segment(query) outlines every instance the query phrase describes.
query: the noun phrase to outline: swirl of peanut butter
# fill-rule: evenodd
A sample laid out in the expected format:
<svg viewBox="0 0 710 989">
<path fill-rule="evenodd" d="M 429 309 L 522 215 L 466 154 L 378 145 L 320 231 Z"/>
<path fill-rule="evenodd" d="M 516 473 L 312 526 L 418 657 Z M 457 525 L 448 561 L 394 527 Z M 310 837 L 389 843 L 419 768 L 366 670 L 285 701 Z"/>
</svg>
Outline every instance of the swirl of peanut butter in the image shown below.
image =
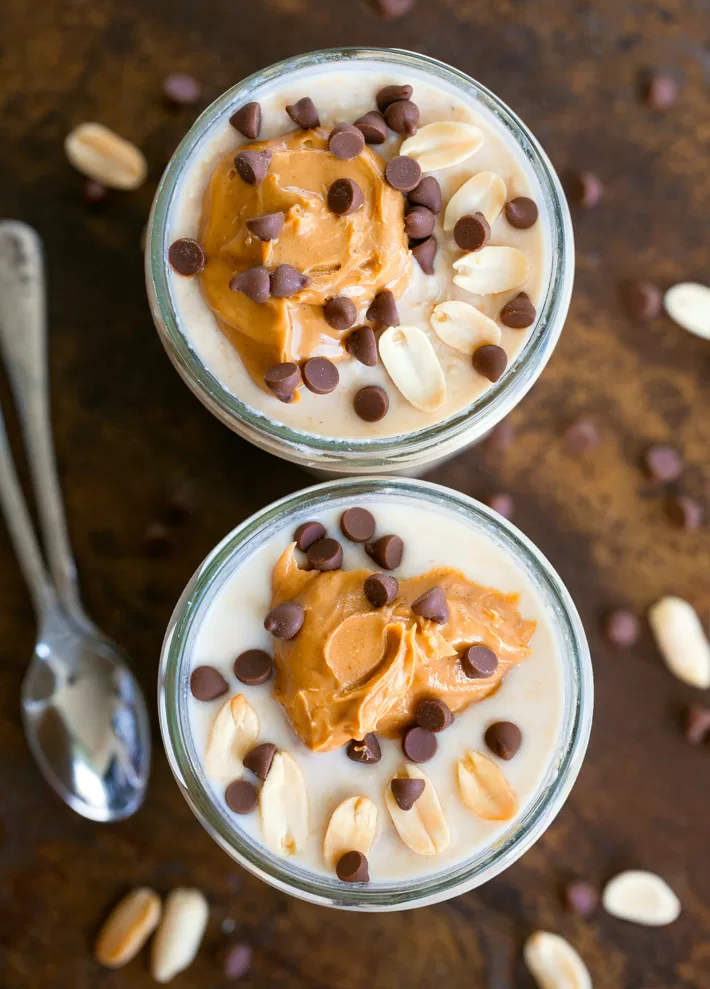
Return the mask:
<svg viewBox="0 0 710 989">
<path fill-rule="evenodd" d="M 517 608 L 518 595 L 507 595 L 468 580 L 460 571 L 442 567 L 400 582 L 398 595 L 392 604 L 375 610 L 364 596 L 363 585 L 371 570 L 319 572 L 299 569 L 292 544 L 286 549 L 275 566 L 272 578 L 272 607 L 287 600 L 300 603 L 306 612 L 303 626 L 294 640 L 274 640 L 275 694 L 304 744 L 314 751 L 330 751 L 372 731 L 389 737 L 413 722 L 417 704 L 426 697 L 443 700 L 452 712 L 460 711 L 495 692 L 509 669 L 530 655 L 528 644 L 537 623 L 522 619 Z M 498 670 L 488 679 L 468 679 L 457 657 L 469 644 L 485 644 L 498 655 Z M 450 619 L 442 625 L 414 616 L 410 603 L 437 584 L 445 590 Z"/>
<path fill-rule="evenodd" d="M 387 287 L 399 298 L 410 282 L 411 260 L 403 227 L 404 197 L 384 182 L 384 161 L 368 147 L 352 160 L 341 160 L 328 151 L 326 128 L 309 131 L 298 130 L 275 139 L 244 144 L 240 150 L 271 150 L 272 158 L 265 179 L 257 185 L 246 184 L 233 169 L 233 152 L 218 161 L 203 198 L 199 238 L 206 254 L 206 265 L 200 277 L 202 292 L 224 334 L 237 351 L 252 379 L 263 388 L 265 370 L 276 364 L 320 355 L 335 360 L 346 356 L 342 335 L 326 324 L 321 307 L 331 298 L 347 294 L 357 306 L 360 317 L 377 293 Z M 262 305 L 229 288 L 231 277 L 248 268 L 262 264 L 272 269 L 281 264 L 290 264 L 312 279 L 311 284 L 292 298 L 270 298 Z M 330 185 L 339 178 L 352 178 L 364 193 L 364 205 L 350 215 L 340 216 L 328 210 L 327 196 Z M 285 213 L 285 223 L 277 240 L 261 241 L 247 230 L 247 219 L 279 211 Z"/>
</svg>

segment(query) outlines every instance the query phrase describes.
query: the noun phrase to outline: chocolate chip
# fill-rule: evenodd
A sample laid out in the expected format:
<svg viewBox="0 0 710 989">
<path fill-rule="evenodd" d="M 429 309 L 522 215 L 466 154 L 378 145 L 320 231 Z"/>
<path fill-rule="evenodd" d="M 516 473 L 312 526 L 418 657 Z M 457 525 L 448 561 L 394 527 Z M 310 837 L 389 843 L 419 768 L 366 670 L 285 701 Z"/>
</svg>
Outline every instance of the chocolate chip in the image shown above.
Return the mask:
<svg viewBox="0 0 710 989">
<path fill-rule="evenodd" d="M 339 569 L 341 567 L 343 558 L 343 552 L 341 544 L 337 540 L 326 537 L 318 540 L 310 546 L 307 552 L 307 559 L 312 568 L 319 571 L 330 571 Z"/>
<path fill-rule="evenodd" d="M 246 225 L 249 231 L 260 240 L 265 241 L 269 241 L 277 239 L 281 232 L 284 224 L 285 217 L 283 212 L 279 211 L 252 218 L 246 221 Z"/>
<path fill-rule="evenodd" d="M 636 644 L 640 636 L 641 629 L 639 620 L 635 614 L 627 610 L 621 609 L 610 610 L 604 618 L 603 627 L 607 639 L 613 646 L 621 648 L 628 648 Z"/>
<path fill-rule="evenodd" d="M 684 464 L 681 454 L 673 447 L 667 444 L 654 444 L 646 450 L 644 456 L 644 464 L 646 472 L 650 480 L 658 484 L 664 484 L 678 479 L 684 470 Z"/>
<path fill-rule="evenodd" d="M 270 286 L 271 296 L 275 298 L 288 298 L 296 295 L 311 284 L 311 279 L 290 264 L 280 264 L 270 275 Z"/>
<path fill-rule="evenodd" d="M 430 236 L 434 230 L 435 222 L 435 216 L 429 209 L 423 206 L 412 206 L 405 212 L 404 225 L 404 229 L 409 239 L 416 240 L 424 239 Z"/>
<path fill-rule="evenodd" d="M 454 227 L 453 234 L 456 245 L 462 250 L 472 252 L 477 251 L 486 246 L 490 237 L 490 225 L 482 213 L 478 212 L 473 214 L 467 214 L 459 218 Z"/>
<path fill-rule="evenodd" d="M 414 726 L 407 729 L 403 737 L 402 746 L 405 757 L 415 764 L 429 761 L 436 753 L 438 746 L 436 735 L 418 726 Z"/>
<path fill-rule="evenodd" d="M 644 280 L 629 280 L 622 283 L 619 290 L 619 296 L 622 306 L 629 317 L 634 320 L 643 321 L 651 320 L 660 314 L 662 307 L 662 294 L 658 286 L 651 282 Z"/>
<path fill-rule="evenodd" d="M 359 118 L 354 122 L 354 126 L 358 128 L 362 133 L 366 143 L 372 145 L 378 145 L 384 143 L 388 136 L 388 128 L 384 116 L 378 111 L 370 111 Z"/>
<path fill-rule="evenodd" d="M 517 296 L 504 305 L 500 313 L 501 322 L 508 327 L 516 329 L 524 329 L 533 324 L 536 318 L 536 310 L 529 297 L 526 293 L 520 292 Z"/>
<path fill-rule="evenodd" d="M 310 97 L 303 97 L 294 104 L 285 106 L 286 111 L 289 116 L 297 126 L 303 129 L 308 130 L 316 128 L 320 126 L 320 121 L 317 109 Z"/>
<path fill-rule="evenodd" d="M 349 759 L 357 763 L 368 765 L 378 763 L 381 758 L 381 750 L 378 739 L 374 733 L 367 733 L 362 740 L 351 739 L 346 749 L 346 754 Z"/>
<path fill-rule="evenodd" d="M 517 431 L 513 423 L 506 419 L 496 426 L 488 435 L 485 440 L 485 443 L 488 448 L 495 451 L 503 450 L 510 446 L 515 440 L 517 436 Z"/>
<path fill-rule="evenodd" d="M 353 125 L 342 122 L 335 125 L 331 131 L 328 140 L 328 148 L 331 153 L 341 160 L 350 160 L 358 156 L 363 150 L 365 146 L 365 139 L 361 131 Z"/>
<path fill-rule="evenodd" d="M 302 628 L 306 616 L 302 605 L 292 602 L 285 602 L 273 608 L 267 615 L 264 621 L 264 626 L 274 637 L 286 640 L 294 638 Z"/>
<path fill-rule="evenodd" d="M 649 108 L 655 111 L 664 111 L 674 105 L 678 96 L 678 86 L 674 78 L 662 73 L 652 72 L 647 74 L 643 82 L 643 94 L 645 101 Z"/>
<path fill-rule="evenodd" d="M 603 187 L 599 178 L 591 172 L 577 172 L 569 175 L 566 180 L 565 187 L 570 200 L 584 208 L 592 208 L 598 205 L 603 195 Z"/>
<path fill-rule="evenodd" d="M 383 326 L 400 326 L 400 320 L 394 296 L 390 290 L 384 290 L 377 294 L 367 310 L 366 314 L 366 318 L 370 321 Z"/>
<path fill-rule="evenodd" d="M 431 236 L 425 240 L 411 248 L 411 252 L 414 257 L 425 274 L 430 275 L 434 273 L 434 261 L 437 251 L 438 246 L 435 237 Z"/>
<path fill-rule="evenodd" d="M 229 123 L 237 130 L 249 139 L 254 140 L 258 138 L 261 128 L 262 116 L 261 105 L 257 102 L 250 102 L 241 107 L 230 116 Z"/>
<path fill-rule="evenodd" d="M 371 0 L 375 9 L 384 20 L 395 20 L 405 15 L 411 11 L 414 4 L 414 0 Z"/>
<path fill-rule="evenodd" d="M 189 276 L 200 273 L 205 268 L 206 258 L 204 250 L 196 240 L 189 238 L 182 238 L 173 242 L 168 249 L 168 260 L 175 271 L 184 276 Z"/>
<path fill-rule="evenodd" d="M 264 265 L 258 265 L 236 274 L 230 281 L 229 286 L 230 290 L 242 292 L 252 301 L 259 304 L 265 303 L 270 296 L 270 278 L 268 270 Z"/>
<path fill-rule="evenodd" d="M 692 704 L 686 712 L 685 733 L 686 740 L 692 745 L 702 745 L 710 736 L 710 708 L 699 704 Z"/>
<path fill-rule="evenodd" d="M 701 504 L 696 500 L 686 495 L 680 495 L 667 500 L 664 507 L 667 518 L 675 525 L 687 531 L 695 531 L 701 527 L 703 519 L 703 510 Z"/>
<path fill-rule="evenodd" d="M 522 735 L 518 726 L 511 722 L 501 721 L 488 726 L 484 736 L 486 744 L 491 751 L 500 758 L 507 761 L 513 758 L 518 751 L 522 741 Z"/>
<path fill-rule="evenodd" d="M 186 73 L 177 72 L 169 75 L 163 80 L 163 92 L 168 102 L 176 106 L 196 104 L 200 100 L 201 90 L 199 82 L 192 76 Z"/>
<path fill-rule="evenodd" d="M 253 954 L 251 946 L 245 942 L 239 942 L 229 947 L 227 951 L 224 955 L 223 966 L 223 973 L 225 978 L 234 980 L 243 978 L 248 972 L 250 968 Z"/>
<path fill-rule="evenodd" d="M 251 185 L 259 185 L 266 176 L 272 157 L 271 150 L 257 151 L 244 150 L 237 153 L 234 159 L 234 166 L 237 173 L 244 182 Z"/>
<path fill-rule="evenodd" d="M 190 677 L 190 689 L 193 696 L 200 701 L 211 701 L 223 695 L 228 689 L 227 681 L 217 669 L 208 665 L 203 665 L 195 668 Z"/>
<path fill-rule="evenodd" d="M 385 109 L 384 116 L 388 127 L 395 132 L 406 137 L 412 136 L 417 132 L 420 116 L 419 107 L 410 100 L 400 100 L 392 103 Z"/>
<path fill-rule="evenodd" d="M 417 205 L 421 205 L 427 208 L 436 215 L 440 214 L 442 207 L 442 197 L 441 188 L 438 181 L 432 176 L 427 176 L 422 178 L 418 185 L 408 193 L 408 199 L 410 203 Z"/>
<path fill-rule="evenodd" d="M 319 395 L 329 394 L 338 386 L 340 378 L 336 365 L 326 357 L 316 357 L 308 360 L 303 364 L 301 371 L 304 384 L 312 392 Z"/>
<path fill-rule="evenodd" d="M 405 155 L 398 155 L 389 160 L 385 168 L 385 180 L 392 188 L 405 193 L 412 191 L 419 185 L 421 178 L 421 167 L 415 159 Z"/>
<path fill-rule="evenodd" d="M 484 645 L 476 644 L 467 648 L 461 657 L 461 665 L 463 673 L 470 679 L 486 679 L 492 676 L 496 672 L 498 664 L 498 658 L 492 650 Z"/>
<path fill-rule="evenodd" d="M 194 484 L 190 478 L 182 478 L 173 483 L 170 488 L 162 514 L 167 523 L 174 526 L 181 525 L 190 520 L 196 513 L 197 504 Z"/>
<path fill-rule="evenodd" d="M 488 496 L 484 501 L 485 504 L 504 518 L 509 519 L 514 515 L 514 501 L 511 495 L 505 492 L 497 492 Z"/>
<path fill-rule="evenodd" d="M 263 650 L 257 649 L 251 649 L 245 651 L 238 656 L 234 663 L 234 673 L 238 680 L 246 685 L 253 686 L 262 684 L 269 680 L 273 671 L 273 661 L 271 656 Z"/>
<path fill-rule="evenodd" d="M 376 366 L 378 362 L 378 351 L 376 338 L 372 327 L 366 325 L 357 328 L 350 333 L 345 340 L 345 347 L 348 353 L 362 364 L 371 367 Z"/>
<path fill-rule="evenodd" d="M 264 378 L 267 388 L 281 401 L 288 404 L 293 400 L 295 391 L 301 380 L 301 374 L 298 365 L 292 362 L 285 362 L 268 368 L 265 374 Z"/>
<path fill-rule="evenodd" d="M 391 791 L 396 804 L 401 810 L 406 811 L 411 810 L 417 800 L 422 794 L 426 785 L 425 780 L 418 778 L 394 778 L 391 782 Z"/>
<path fill-rule="evenodd" d="M 384 536 L 373 542 L 365 544 L 365 550 L 368 556 L 376 562 L 382 569 L 389 570 L 395 569 L 401 564 L 404 548 L 404 544 L 402 540 L 399 536 L 390 534 Z"/>
<path fill-rule="evenodd" d="M 393 102 L 404 100 L 409 100 L 413 93 L 413 87 L 410 85 L 389 85 L 379 90 L 376 96 L 376 103 L 379 110 L 382 114 Z"/>
<path fill-rule="evenodd" d="M 517 229 L 528 229 L 534 225 L 538 218 L 538 207 L 532 199 L 522 196 L 509 201 L 505 205 L 504 210 L 507 221 L 513 227 Z"/>
<path fill-rule="evenodd" d="M 364 203 L 364 196 L 358 184 L 350 178 L 341 178 L 332 183 L 328 191 L 327 200 L 329 210 L 338 216 L 348 215 L 361 208 Z"/>
<path fill-rule="evenodd" d="M 143 538 L 143 548 L 146 554 L 155 558 L 165 557 L 169 555 L 175 547 L 175 542 L 173 534 L 169 528 L 160 522 L 153 522 L 146 529 Z"/>
<path fill-rule="evenodd" d="M 326 536 L 326 529 L 319 521 L 308 521 L 301 524 L 296 530 L 293 537 L 298 549 L 305 552 L 314 542 Z"/>
<path fill-rule="evenodd" d="M 576 880 L 568 883 L 564 890 L 564 902 L 569 910 L 581 917 L 587 917 L 591 915 L 598 905 L 599 897 L 597 890 L 590 883 L 580 880 Z"/>
<path fill-rule="evenodd" d="M 348 329 L 353 326 L 357 318 L 357 308 L 352 300 L 345 296 L 340 296 L 329 299 L 323 307 L 323 313 L 325 321 L 334 329 L 338 331 L 343 331 Z"/>
<path fill-rule="evenodd" d="M 565 431 L 564 436 L 566 446 L 571 453 L 578 454 L 584 453 L 589 450 L 597 446 L 599 442 L 599 433 L 594 423 L 588 419 L 581 418 L 570 424 Z"/>
<path fill-rule="evenodd" d="M 250 750 L 243 758 L 243 765 L 262 781 L 267 778 L 276 750 L 276 746 L 270 742 L 261 743 Z"/>
<path fill-rule="evenodd" d="M 225 800 L 229 808 L 235 813 L 241 815 L 250 813 L 256 808 L 258 801 L 258 792 L 255 786 L 250 782 L 246 780 L 235 780 L 228 785 L 225 792 Z"/>
<path fill-rule="evenodd" d="M 86 202 L 92 205 L 97 205 L 105 201 L 108 196 L 109 189 L 101 183 L 95 180 L 87 179 L 84 184 L 83 192 Z M 145 242 L 145 231 L 144 229 L 142 241 Z"/>
<path fill-rule="evenodd" d="M 507 364 L 507 356 L 505 350 L 500 346 L 488 344 L 478 348 L 474 353 L 472 361 L 474 369 L 480 374 L 492 382 L 497 382 L 503 374 Z"/>
<path fill-rule="evenodd" d="M 369 875 L 368 862 L 366 857 L 361 851 L 348 851 L 341 856 L 336 865 L 336 874 L 341 881 L 351 883 L 365 883 L 369 882 Z"/>
<path fill-rule="evenodd" d="M 381 420 L 387 414 L 389 407 L 389 400 L 386 392 L 379 386 L 365 386 L 356 393 L 353 401 L 354 409 L 359 418 L 367 422 L 375 422 Z"/>
<path fill-rule="evenodd" d="M 353 507 L 344 511 L 340 519 L 340 527 L 343 534 L 351 541 L 358 543 L 364 543 L 371 539 L 374 534 L 376 525 L 374 517 L 368 510 L 358 507 Z"/>
<path fill-rule="evenodd" d="M 367 599 L 374 607 L 379 608 L 391 603 L 397 596 L 399 589 L 398 581 L 394 577 L 383 574 L 372 574 L 365 579 L 363 587 L 364 593 Z"/>
<path fill-rule="evenodd" d="M 447 623 L 449 615 L 445 592 L 441 587 L 437 585 L 423 593 L 412 602 L 411 607 L 413 613 L 419 617 L 433 621 L 440 624 Z"/>
<path fill-rule="evenodd" d="M 421 701 L 418 705 L 416 711 L 416 720 L 419 726 L 424 729 L 431 732 L 438 733 L 444 730 L 452 724 L 453 720 L 453 714 L 445 703 L 441 700 L 437 698 L 431 698 Z"/>
</svg>

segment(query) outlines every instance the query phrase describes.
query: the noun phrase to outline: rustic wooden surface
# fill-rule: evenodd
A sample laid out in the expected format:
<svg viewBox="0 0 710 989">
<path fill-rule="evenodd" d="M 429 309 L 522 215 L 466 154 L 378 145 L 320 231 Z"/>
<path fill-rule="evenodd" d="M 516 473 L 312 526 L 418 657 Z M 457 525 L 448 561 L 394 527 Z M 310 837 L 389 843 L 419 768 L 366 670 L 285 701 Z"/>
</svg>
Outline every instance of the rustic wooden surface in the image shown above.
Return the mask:
<svg viewBox="0 0 710 989">
<path fill-rule="evenodd" d="M 709 280 L 710 6 L 707 0 L 620 3 L 616 0 L 419 0 L 414 14 L 397 24 L 383 24 L 358 0 L 48 0 L 29 9 L 23 0 L 5 0 L 0 38 L 0 115 L 3 125 L 0 213 L 34 223 L 45 239 L 49 266 L 53 405 L 58 453 L 71 530 L 88 610 L 131 654 L 152 704 L 162 633 L 180 590 L 202 557 L 228 529 L 267 502 L 308 483 L 307 476 L 234 438 L 193 399 L 170 366 L 153 329 L 144 295 L 139 241 L 159 173 L 195 112 L 166 110 L 161 99 L 161 79 L 176 68 L 192 72 L 203 82 L 205 104 L 242 76 L 277 59 L 313 48 L 350 43 L 397 45 L 441 57 L 483 81 L 513 106 L 540 137 L 558 168 L 588 168 L 602 176 L 607 192 L 598 210 L 575 214 L 579 269 L 571 314 L 560 345 L 541 381 L 513 416 L 520 439 L 502 454 L 476 449 L 437 471 L 433 478 L 480 497 L 502 487 L 516 497 L 516 521 L 553 561 L 578 603 L 591 641 L 597 678 L 597 710 L 590 750 L 578 784 L 556 823 L 524 859 L 488 886 L 440 906 L 407 914 L 361 917 L 315 908 L 278 894 L 232 865 L 194 821 L 169 772 L 155 728 L 156 752 L 148 802 L 131 821 L 110 827 L 84 822 L 56 800 L 42 781 L 26 749 L 19 718 L 19 687 L 35 632 L 34 617 L 5 533 L 0 526 L 0 985 L 9 989 L 140 989 L 151 985 L 145 954 L 119 973 L 100 970 L 91 959 L 91 941 L 109 906 L 132 884 L 197 884 L 213 906 L 205 947 L 178 987 L 222 986 L 217 961 L 225 919 L 255 946 L 254 965 L 243 985 L 327 989 L 532 986 L 519 955 L 525 935 L 540 927 L 563 933 L 582 951 L 600 989 L 706 989 L 710 984 L 709 750 L 689 748 L 679 726 L 679 712 L 696 695 L 665 671 L 648 633 L 628 654 L 612 650 L 599 635 L 599 615 L 611 604 L 626 603 L 641 613 L 664 592 L 679 593 L 707 616 L 710 533 L 687 534 L 671 528 L 638 469 L 638 456 L 649 441 L 671 440 L 688 458 L 682 489 L 707 500 L 710 346 L 661 319 L 634 325 L 619 310 L 616 294 L 620 277 L 645 274 L 665 286 L 681 279 Z M 628 866 L 659 870 L 679 893 L 685 907 L 679 921 L 663 931 L 635 927 L 598 913 L 587 922 L 564 913 L 557 894 L 563 880 L 578 874 L 597 882 Z M 151 162 L 151 181 L 136 194 L 116 195 L 99 210 L 83 204 L 80 180 L 65 161 L 61 141 L 72 124 L 100 119 L 142 146 Z M 148 560 L 140 549 L 144 528 L 158 515 L 171 479 L 195 478 L 200 509 L 166 560 Z M 677 106 L 665 115 L 652 114 L 637 101 L 638 73 L 650 67 L 670 68 L 683 86 Z M 603 436 L 599 448 L 579 459 L 566 452 L 560 433 L 579 414 L 591 415 Z"/>
</svg>

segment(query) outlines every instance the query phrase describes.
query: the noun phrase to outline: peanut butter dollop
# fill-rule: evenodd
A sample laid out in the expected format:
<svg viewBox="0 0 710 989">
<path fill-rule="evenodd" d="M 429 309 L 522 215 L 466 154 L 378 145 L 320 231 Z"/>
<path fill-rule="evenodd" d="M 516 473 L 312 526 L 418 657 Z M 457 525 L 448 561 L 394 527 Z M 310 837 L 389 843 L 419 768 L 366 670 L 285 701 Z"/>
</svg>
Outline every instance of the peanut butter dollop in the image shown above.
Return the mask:
<svg viewBox="0 0 710 989">
<path fill-rule="evenodd" d="M 342 336 L 324 321 L 322 307 L 331 297 L 349 295 L 362 313 L 379 291 L 388 287 L 398 298 L 406 290 L 411 274 L 411 260 L 403 227 L 404 197 L 384 182 L 384 161 L 368 147 L 352 160 L 340 160 L 327 150 L 328 128 L 308 131 L 297 130 L 275 139 L 244 144 L 239 150 L 269 150 L 273 153 L 266 177 L 258 185 L 249 185 L 235 172 L 233 151 L 218 161 L 204 195 L 199 237 L 208 261 L 200 277 L 202 290 L 221 330 L 238 352 L 254 382 L 264 388 L 264 374 L 268 367 L 287 361 L 298 362 L 314 355 L 336 360 L 346 356 Z M 292 298 L 271 298 L 261 305 L 228 287 L 232 276 L 248 268 L 264 264 L 270 269 L 288 263 L 312 279 L 311 284 Z M 349 215 L 337 216 L 328 209 L 327 196 L 330 185 L 339 178 L 352 178 L 364 194 L 364 206 Z M 246 220 L 279 210 L 285 214 L 285 224 L 276 241 L 261 241 L 247 230 Z"/>
<path fill-rule="evenodd" d="M 296 601 L 305 608 L 305 622 L 294 640 L 274 640 L 276 674 L 275 693 L 301 740 L 313 751 L 329 751 L 371 732 L 390 736 L 412 723 L 419 700 L 438 697 L 455 713 L 495 692 L 507 671 L 529 655 L 528 643 L 537 623 L 522 619 L 517 608 L 518 595 L 506 595 L 468 580 L 460 571 L 442 567 L 400 582 L 398 595 L 392 604 L 375 610 L 364 596 L 363 585 L 371 570 L 319 572 L 299 569 L 292 545 L 286 549 L 275 566 L 272 579 L 272 607 L 284 601 Z M 468 645 L 483 643 L 495 651 L 499 661 L 495 674 L 488 679 L 469 679 L 462 671 L 458 656 Z M 449 611 L 448 623 L 440 625 L 412 614 L 411 602 L 436 584 L 445 590 Z"/>
</svg>

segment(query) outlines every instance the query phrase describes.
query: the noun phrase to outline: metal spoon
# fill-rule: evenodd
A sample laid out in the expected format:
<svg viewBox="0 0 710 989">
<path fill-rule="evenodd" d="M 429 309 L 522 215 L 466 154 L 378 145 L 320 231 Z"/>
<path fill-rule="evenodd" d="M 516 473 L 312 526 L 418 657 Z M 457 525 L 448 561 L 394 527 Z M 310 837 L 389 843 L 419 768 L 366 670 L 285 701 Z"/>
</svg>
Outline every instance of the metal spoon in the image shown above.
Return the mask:
<svg viewBox="0 0 710 989">
<path fill-rule="evenodd" d="M 32 753 L 49 784 L 77 813 L 96 821 L 114 821 L 131 815 L 143 802 L 150 766 L 150 730 L 143 694 L 120 651 L 86 616 L 80 603 L 52 447 L 48 400 L 44 276 L 41 242 L 33 228 L 16 221 L 0 221 L 0 345 L 18 409 L 27 449 L 53 584 L 49 578 L 13 463 L 0 409 L 0 500 L 20 564 L 32 594 L 39 627 L 34 653 L 22 685 L 22 709 L 25 732 Z"/>
</svg>

